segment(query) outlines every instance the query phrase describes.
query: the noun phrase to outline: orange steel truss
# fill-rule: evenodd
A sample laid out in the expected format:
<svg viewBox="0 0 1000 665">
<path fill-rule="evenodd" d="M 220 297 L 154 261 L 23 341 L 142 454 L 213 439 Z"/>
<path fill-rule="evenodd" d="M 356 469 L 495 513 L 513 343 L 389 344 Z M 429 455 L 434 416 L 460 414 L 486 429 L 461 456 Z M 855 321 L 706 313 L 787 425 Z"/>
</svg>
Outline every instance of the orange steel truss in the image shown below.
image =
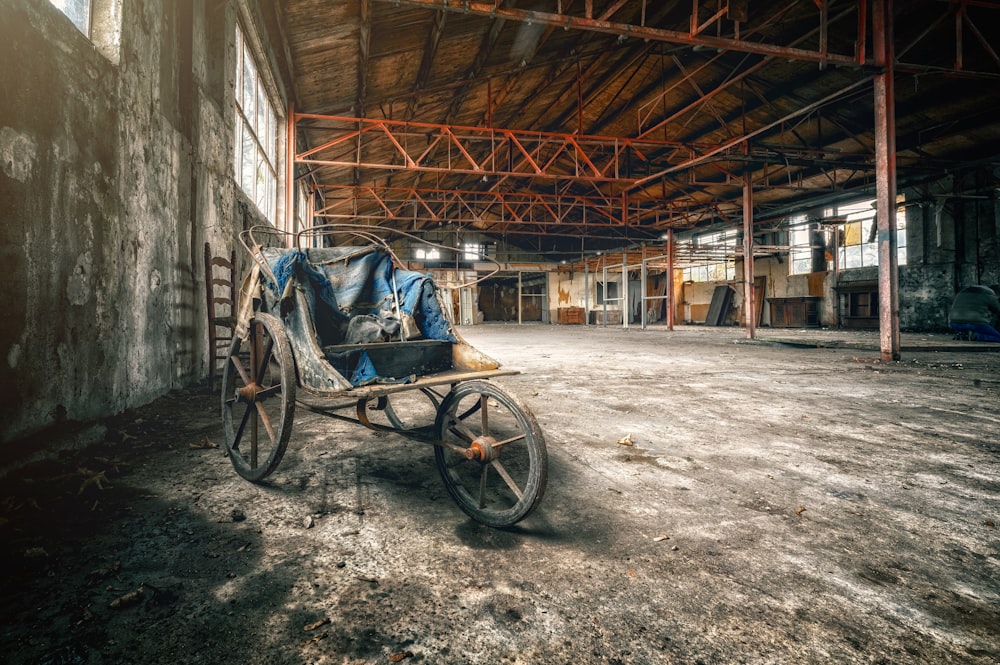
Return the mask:
<svg viewBox="0 0 1000 665">
<path fill-rule="evenodd" d="M 295 113 L 293 119 L 299 133 L 311 147 L 295 154 L 294 162 L 312 167 L 350 167 L 391 171 L 408 170 L 429 173 L 483 176 L 490 178 L 525 178 L 613 184 L 625 187 L 639 180 L 632 173 L 651 173 L 685 162 L 720 146 L 671 141 L 476 127 L 299 113 Z"/>
</svg>

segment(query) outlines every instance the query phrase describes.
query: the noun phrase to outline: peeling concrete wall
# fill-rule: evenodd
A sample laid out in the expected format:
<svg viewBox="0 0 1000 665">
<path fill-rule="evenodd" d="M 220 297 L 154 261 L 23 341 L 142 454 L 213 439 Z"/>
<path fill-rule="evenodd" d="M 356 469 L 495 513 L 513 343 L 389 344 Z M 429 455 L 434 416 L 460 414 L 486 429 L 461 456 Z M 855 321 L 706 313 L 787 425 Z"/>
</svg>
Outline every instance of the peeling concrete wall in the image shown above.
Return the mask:
<svg viewBox="0 0 1000 665">
<path fill-rule="evenodd" d="M 6 0 L 0 6 L 0 61 L 9 64 L 0 71 L 0 246 L 6 274 L 2 289 L 9 309 L 0 320 L 2 442 L 11 441 L 64 421 L 88 421 L 148 402 L 174 388 L 199 380 L 207 371 L 202 256 L 204 241 L 229 248 L 242 221 L 231 177 L 232 133 L 225 61 L 231 60 L 232 36 L 234 8 L 213 3 L 172 0 L 122 4 L 119 62 L 111 62 L 48 1 Z"/>
</svg>

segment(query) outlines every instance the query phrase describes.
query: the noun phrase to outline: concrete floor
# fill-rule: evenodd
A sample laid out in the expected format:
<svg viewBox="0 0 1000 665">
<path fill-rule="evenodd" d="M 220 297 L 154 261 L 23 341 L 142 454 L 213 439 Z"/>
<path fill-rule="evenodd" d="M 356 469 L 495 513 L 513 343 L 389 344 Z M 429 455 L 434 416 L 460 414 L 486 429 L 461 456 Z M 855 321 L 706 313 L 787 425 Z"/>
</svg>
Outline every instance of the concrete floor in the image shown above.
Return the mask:
<svg viewBox="0 0 1000 665">
<path fill-rule="evenodd" d="M 549 326 L 485 325 L 460 329 L 471 344 L 523 373 L 500 381 L 531 405 L 545 433 L 549 454 L 549 488 L 538 510 L 515 528 L 500 532 L 469 521 L 447 497 L 427 446 L 301 411 L 284 461 L 266 485 L 241 480 L 213 443 L 222 437 L 215 398 L 203 390 L 180 393 L 108 422 L 103 444 L 24 469 L 5 479 L 0 518 L 5 571 L 0 647 L 10 663 L 731 663 L 1000 663 L 1000 354 L 980 352 L 936 338 L 930 350 L 906 352 L 899 363 L 882 363 L 864 334 L 830 336 L 854 348 L 805 348 L 744 340 L 740 329 L 688 327 L 672 332 Z M 815 340 L 823 331 L 762 331 L 762 336 Z M 615 443 L 630 434 L 633 446 Z"/>
</svg>

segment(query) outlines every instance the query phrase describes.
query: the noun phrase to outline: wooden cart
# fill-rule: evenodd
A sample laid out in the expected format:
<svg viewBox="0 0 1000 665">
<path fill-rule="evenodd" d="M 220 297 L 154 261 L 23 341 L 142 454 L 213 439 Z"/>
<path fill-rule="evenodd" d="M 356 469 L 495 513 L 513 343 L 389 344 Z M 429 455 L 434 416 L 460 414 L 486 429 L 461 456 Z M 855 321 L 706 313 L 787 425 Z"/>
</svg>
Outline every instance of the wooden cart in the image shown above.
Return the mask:
<svg viewBox="0 0 1000 665">
<path fill-rule="evenodd" d="M 520 399 L 490 380 L 511 373 L 460 338 L 431 276 L 404 269 L 387 242 L 364 227 L 339 225 L 296 234 L 291 247 L 264 247 L 257 239 L 274 242 L 277 231 L 256 227 L 240 236 L 254 262 L 242 285 L 236 332 L 223 372 L 221 402 L 226 451 L 238 474 L 251 481 L 262 481 L 278 467 L 289 441 L 296 408 L 303 408 L 380 431 L 390 431 L 433 445 L 436 464 L 449 494 L 468 515 L 489 526 L 505 528 L 524 518 L 540 503 L 547 481 L 547 457 L 543 435 L 532 412 Z M 354 243 L 331 247 L 303 247 L 321 244 L 333 236 Z M 416 397 L 426 409 L 415 408 Z"/>
</svg>

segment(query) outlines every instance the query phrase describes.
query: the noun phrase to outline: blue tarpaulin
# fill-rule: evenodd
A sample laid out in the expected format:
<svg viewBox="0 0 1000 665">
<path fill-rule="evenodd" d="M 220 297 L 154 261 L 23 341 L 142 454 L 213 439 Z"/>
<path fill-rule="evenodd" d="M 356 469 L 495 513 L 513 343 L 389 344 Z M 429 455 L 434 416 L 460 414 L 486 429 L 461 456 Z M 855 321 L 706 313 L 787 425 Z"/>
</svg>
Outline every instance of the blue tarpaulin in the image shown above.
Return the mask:
<svg viewBox="0 0 1000 665">
<path fill-rule="evenodd" d="M 428 274 L 399 269 L 388 252 L 355 247 L 284 251 L 271 259 L 269 265 L 277 281 L 268 285 L 277 297 L 281 297 L 290 279 L 305 287 L 311 318 L 322 346 L 341 344 L 347 323 L 355 316 L 375 314 L 382 310 L 394 311 L 393 296 L 393 281 L 400 314 L 411 316 L 424 339 L 457 342 L 451 326 L 440 307 L 432 277 Z M 352 368 L 336 367 L 355 387 L 391 377 L 378 377 L 374 366 L 366 353 L 353 356 Z"/>
</svg>

